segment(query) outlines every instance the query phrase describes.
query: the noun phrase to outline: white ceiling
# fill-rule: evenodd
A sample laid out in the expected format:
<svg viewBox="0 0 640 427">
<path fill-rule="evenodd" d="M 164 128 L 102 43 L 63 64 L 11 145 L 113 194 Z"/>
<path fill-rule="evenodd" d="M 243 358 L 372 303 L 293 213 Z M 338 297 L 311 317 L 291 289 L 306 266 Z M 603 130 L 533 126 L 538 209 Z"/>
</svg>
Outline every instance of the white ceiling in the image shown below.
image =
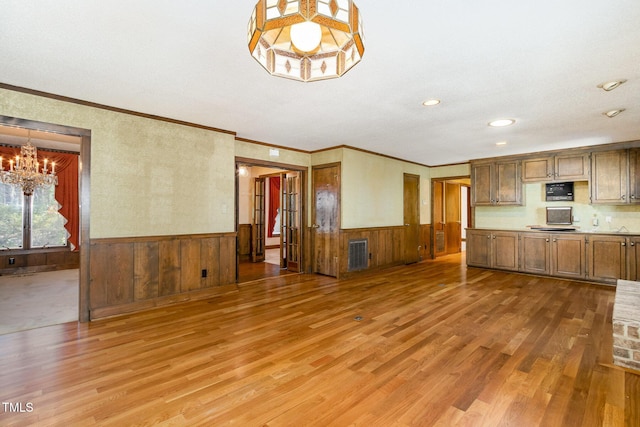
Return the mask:
<svg viewBox="0 0 640 427">
<path fill-rule="evenodd" d="M 339 145 L 347 145 L 429 165 L 449 164 L 476 158 L 640 139 L 640 0 L 598 1 L 594 0 L 460 1 L 428 0 L 385 1 L 357 0 L 364 20 L 366 50 L 362 62 L 340 79 L 304 83 L 269 76 L 248 53 L 246 28 L 256 0 L 108 0 L 2 0 L 0 16 L 0 83 L 8 84 L 236 132 L 238 137 L 311 151 Z M 504 117 L 517 119 L 516 125 L 506 128 L 488 128 L 488 121 Z M 623 78 L 629 81 L 610 93 L 597 88 L 599 83 Z M 601 114 L 616 107 L 627 110 L 611 120 Z M 443 104 L 427 108 L 420 104 L 428 98 L 440 98 Z M 495 147 L 500 140 L 509 142 L 505 147 Z"/>
</svg>

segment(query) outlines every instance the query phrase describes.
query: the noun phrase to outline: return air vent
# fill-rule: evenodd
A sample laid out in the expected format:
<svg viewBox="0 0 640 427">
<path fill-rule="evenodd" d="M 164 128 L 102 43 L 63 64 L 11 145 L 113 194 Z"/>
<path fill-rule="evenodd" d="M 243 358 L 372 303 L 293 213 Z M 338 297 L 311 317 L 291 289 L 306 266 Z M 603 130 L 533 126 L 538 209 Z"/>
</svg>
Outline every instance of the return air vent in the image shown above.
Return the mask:
<svg viewBox="0 0 640 427">
<path fill-rule="evenodd" d="M 368 267 L 368 239 L 359 239 L 357 240 L 349 240 L 348 259 L 348 272 L 362 270 Z"/>
</svg>

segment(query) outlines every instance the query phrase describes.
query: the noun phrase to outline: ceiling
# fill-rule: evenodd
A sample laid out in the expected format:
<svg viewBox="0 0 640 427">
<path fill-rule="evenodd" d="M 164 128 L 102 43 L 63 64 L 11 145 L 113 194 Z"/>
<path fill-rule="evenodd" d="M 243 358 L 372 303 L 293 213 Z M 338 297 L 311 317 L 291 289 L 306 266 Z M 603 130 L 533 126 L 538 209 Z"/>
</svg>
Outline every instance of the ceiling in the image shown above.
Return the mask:
<svg viewBox="0 0 640 427">
<path fill-rule="evenodd" d="M 403 2 L 356 0 L 363 16 L 366 48 L 362 62 L 338 80 L 304 83 L 270 76 L 249 54 L 247 46 L 247 24 L 256 0 L 182 0 L 82 0 L 3 0 L 0 21 L 0 83 L 7 84 L 236 132 L 237 137 L 311 151 L 342 145 L 346 145 L 432 166 L 462 162 L 471 159 L 640 139 L 640 2 L 636 0 L 597 1 L 593 0 L 479 1 L 407 0 Z M 516 124 L 505 128 L 490 128 L 486 123 L 499 118 L 516 118 Z M 596 86 L 618 78 L 629 81 L 609 93 Z M 627 110 L 613 119 L 601 113 L 620 107 Z M 422 102 L 430 98 L 442 99 L 436 107 L 422 107 Z"/>
</svg>

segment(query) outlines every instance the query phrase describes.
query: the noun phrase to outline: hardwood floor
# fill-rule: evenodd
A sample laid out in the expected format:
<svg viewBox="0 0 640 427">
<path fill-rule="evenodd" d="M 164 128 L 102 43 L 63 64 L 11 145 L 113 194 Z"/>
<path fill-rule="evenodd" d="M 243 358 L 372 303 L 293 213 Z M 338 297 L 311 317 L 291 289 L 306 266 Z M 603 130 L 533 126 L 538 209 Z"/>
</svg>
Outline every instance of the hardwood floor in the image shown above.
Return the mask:
<svg viewBox="0 0 640 427">
<path fill-rule="evenodd" d="M 232 288 L 218 297 L 85 324 L 72 323 L 0 336 L 0 401 L 14 405 L 0 407 L 0 425 L 84 425 L 299 426 L 620 426 L 638 425 L 640 401 L 638 377 L 612 365 L 611 315 L 615 289 L 595 285 L 464 267 L 458 254 L 433 261 L 383 271 L 375 275 L 342 281 L 318 275 L 286 275 Z"/>
</svg>

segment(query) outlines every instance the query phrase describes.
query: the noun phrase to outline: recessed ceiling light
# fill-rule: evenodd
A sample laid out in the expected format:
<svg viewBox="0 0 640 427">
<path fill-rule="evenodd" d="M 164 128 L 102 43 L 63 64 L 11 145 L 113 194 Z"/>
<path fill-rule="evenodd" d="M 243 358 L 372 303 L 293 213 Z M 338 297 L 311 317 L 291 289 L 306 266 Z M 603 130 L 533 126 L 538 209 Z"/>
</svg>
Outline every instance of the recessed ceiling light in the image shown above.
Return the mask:
<svg viewBox="0 0 640 427">
<path fill-rule="evenodd" d="M 497 146 L 503 146 L 507 145 L 507 141 L 499 141 L 501 142 L 497 142 L 496 145 Z"/>
<path fill-rule="evenodd" d="M 623 108 L 621 109 L 619 109 L 611 110 L 607 112 L 606 112 L 602 114 L 608 117 L 611 118 L 615 117 L 624 111 L 626 110 Z"/>
<path fill-rule="evenodd" d="M 625 79 L 619 79 L 621 80 L 612 81 L 603 83 L 597 86 L 600 88 L 606 91 L 610 91 L 618 87 L 623 84 L 628 80 Z"/>
<path fill-rule="evenodd" d="M 439 104 L 442 102 L 438 99 L 430 99 L 423 102 L 424 107 L 425 106 L 434 106 Z"/>
<path fill-rule="evenodd" d="M 488 123 L 489 126 L 494 127 L 502 127 L 511 125 L 515 123 L 515 119 L 499 119 Z"/>
</svg>

